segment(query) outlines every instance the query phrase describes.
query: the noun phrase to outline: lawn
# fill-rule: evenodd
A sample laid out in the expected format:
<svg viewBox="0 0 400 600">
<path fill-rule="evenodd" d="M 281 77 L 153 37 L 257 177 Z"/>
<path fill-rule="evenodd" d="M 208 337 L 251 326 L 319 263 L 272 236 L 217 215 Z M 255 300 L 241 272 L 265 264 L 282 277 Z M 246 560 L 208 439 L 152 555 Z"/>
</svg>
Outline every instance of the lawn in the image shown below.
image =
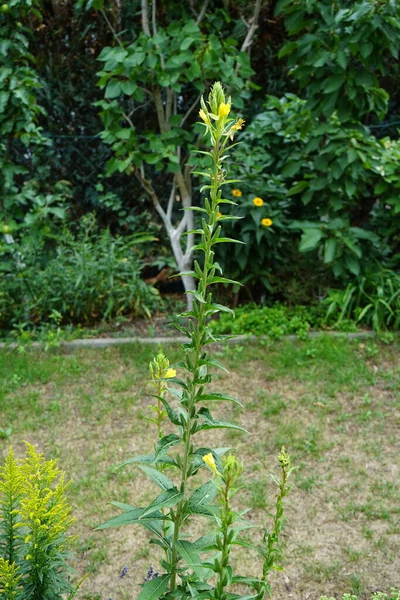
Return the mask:
<svg viewBox="0 0 400 600">
<path fill-rule="evenodd" d="M 237 345 L 215 352 L 230 371 L 215 387 L 239 398 L 246 409 L 235 407 L 229 416 L 249 430 L 250 434 L 222 432 L 215 436 L 215 445 L 233 447 L 246 466 L 238 501 L 244 507 L 250 507 L 249 520 L 262 523 L 273 504 L 274 488 L 268 473 L 277 471 L 275 456 L 284 443 L 298 468 L 293 475 L 293 490 L 287 502 L 287 520 L 284 532 L 284 571 L 273 575 L 273 599 L 317 600 L 322 593 L 335 595 L 347 591 L 365 598 L 373 591 L 400 587 L 399 551 L 400 547 L 400 435 L 400 344 L 380 345 L 376 342 L 323 337 L 302 342 L 275 342 Z M 74 532 L 80 534 L 74 565 L 79 574 L 89 573 L 78 596 L 82 600 L 121 600 L 133 598 L 150 565 L 155 565 L 157 552 L 145 543 L 145 535 L 140 528 L 112 529 L 94 533 L 93 528 L 115 513 L 109 502 L 115 500 L 139 505 L 151 497 L 150 483 L 133 467 L 114 468 L 131 455 L 150 452 L 156 436 L 147 420 L 149 402 L 148 364 L 156 349 L 148 346 L 126 345 L 119 347 L 43 354 L 34 351 L 24 354 L 4 352 L 0 355 L 0 428 L 12 427 L 11 437 L 0 439 L 3 456 L 11 442 L 17 453 L 23 454 L 23 440 L 28 440 L 49 457 L 57 457 L 72 483 L 68 493 L 76 518 Z M 241 566 L 254 573 L 254 555 L 241 557 Z M 163 348 L 172 363 L 178 357 L 176 346 Z M 118 574 L 126 564 L 129 574 L 122 580 Z M 231 405 L 219 411 L 231 411 Z"/>
</svg>

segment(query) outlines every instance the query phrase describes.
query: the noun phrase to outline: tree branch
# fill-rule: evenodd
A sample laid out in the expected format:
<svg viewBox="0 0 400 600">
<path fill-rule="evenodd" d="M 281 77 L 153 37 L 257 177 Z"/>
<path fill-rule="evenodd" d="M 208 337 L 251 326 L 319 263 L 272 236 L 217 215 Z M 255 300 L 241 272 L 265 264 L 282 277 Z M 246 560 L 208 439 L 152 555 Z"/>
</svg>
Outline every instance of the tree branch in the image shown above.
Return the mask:
<svg viewBox="0 0 400 600">
<path fill-rule="evenodd" d="M 189 108 L 182 118 L 181 122 L 180 123 L 180 127 L 182 127 L 186 120 L 190 115 L 193 110 L 195 109 L 199 102 L 201 97 L 201 94 L 198 95 L 198 96 Z"/>
<path fill-rule="evenodd" d="M 157 195 L 150 181 L 145 178 L 143 165 L 141 165 L 140 170 L 135 169 L 135 175 L 144 190 L 147 192 L 151 199 L 156 210 L 160 216 L 164 224 L 169 235 L 171 235 L 173 229 L 171 222 L 168 218 L 166 213 L 162 207 Z"/>
<path fill-rule="evenodd" d="M 254 8 L 254 12 L 252 17 L 249 22 L 247 34 L 240 50 L 242 53 L 248 50 L 253 42 L 254 35 L 258 26 L 258 21 L 261 8 L 261 4 L 262 0 L 256 0 Z"/>
<path fill-rule="evenodd" d="M 166 128 L 168 129 L 170 128 L 169 123 L 170 118 L 172 114 L 172 112 L 174 105 L 174 98 L 175 94 L 173 90 L 171 88 L 167 88 L 167 93 L 166 91 L 167 96 L 166 105 Z"/>
<path fill-rule="evenodd" d="M 207 7 L 208 9 L 209 0 L 205 0 L 201 10 L 196 20 L 196 25 L 199 25 L 203 19 L 206 13 Z"/>
<path fill-rule="evenodd" d="M 165 133 L 167 129 L 166 125 L 166 121 L 162 102 L 161 91 L 159 87 L 156 87 L 153 93 L 153 98 L 155 103 L 157 115 L 160 131 L 161 133 Z"/>
<path fill-rule="evenodd" d="M 156 13 L 157 9 L 156 4 L 156 0 L 153 0 L 152 3 L 152 25 L 153 35 L 154 37 L 157 33 L 157 26 Z"/>
<path fill-rule="evenodd" d="M 176 188 L 175 177 L 173 183 L 171 190 L 170 196 L 168 201 L 167 210 L 166 214 L 167 214 L 168 219 L 172 222 L 172 214 L 174 199 L 175 201 Z"/>
<path fill-rule="evenodd" d="M 142 27 L 143 31 L 146 36 L 151 37 L 151 35 L 149 25 L 149 20 L 148 5 L 147 0 L 141 0 L 142 23 Z"/>
<path fill-rule="evenodd" d="M 121 40 L 115 30 L 103 9 L 100 10 L 102 11 L 100 11 L 109 28 L 112 33 L 114 38 L 120 46 L 122 48 L 124 48 L 123 44 Z"/>
</svg>

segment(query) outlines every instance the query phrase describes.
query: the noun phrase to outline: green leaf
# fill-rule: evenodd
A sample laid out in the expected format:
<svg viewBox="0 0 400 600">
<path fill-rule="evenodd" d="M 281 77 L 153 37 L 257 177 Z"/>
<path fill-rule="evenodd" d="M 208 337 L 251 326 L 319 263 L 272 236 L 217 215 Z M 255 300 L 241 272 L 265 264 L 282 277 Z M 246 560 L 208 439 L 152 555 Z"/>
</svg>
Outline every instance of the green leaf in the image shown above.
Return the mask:
<svg viewBox="0 0 400 600">
<path fill-rule="evenodd" d="M 239 405 L 239 406 L 243 407 L 242 403 L 238 400 L 228 395 L 223 394 L 219 393 L 210 393 L 206 394 L 203 394 L 199 397 L 196 398 L 196 402 L 215 401 L 227 401 L 232 402 Z"/>
<path fill-rule="evenodd" d="M 340 74 L 336 75 L 332 75 L 328 77 L 326 81 L 322 85 L 322 89 L 324 94 L 328 94 L 332 93 L 336 91 L 344 84 L 345 80 L 346 79 L 345 74 Z"/>
<path fill-rule="evenodd" d="M 353 197 L 357 189 L 355 183 L 351 180 L 346 179 L 345 182 L 345 187 L 347 195 L 351 198 Z"/>
<path fill-rule="evenodd" d="M 218 238 L 212 242 L 214 243 L 212 244 L 221 243 L 231 243 L 244 244 L 244 242 L 243 241 L 230 238 L 222 237 L 224 238 Z"/>
<path fill-rule="evenodd" d="M 161 494 L 154 500 L 144 509 L 143 513 L 140 518 L 141 520 L 149 514 L 162 509 L 163 508 L 168 508 L 176 505 L 183 497 L 183 493 L 179 491 L 176 487 L 174 487 Z"/>
<path fill-rule="evenodd" d="M 189 499 L 189 510 L 196 512 L 198 507 L 204 505 L 209 505 L 215 497 L 218 491 L 217 487 L 213 480 L 208 481 L 193 492 Z"/>
<path fill-rule="evenodd" d="M 317 248 L 320 242 L 324 235 L 321 229 L 308 229 L 303 232 L 300 243 L 299 248 L 300 252 L 308 252 L 313 250 Z"/>
<path fill-rule="evenodd" d="M 242 285 L 240 282 L 222 277 L 218 276 L 214 276 L 208 283 L 209 284 L 220 283 L 224 283 L 238 285 Z"/>
<path fill-rule="evenodd" d="M 150 455 L 140 455 L 126 460 L 122 463 L 117 466 L 118 469 L 130 464 L 145 464 L 152 465 L 156 462 L 160 462 L 166 464 L 174 465 L 175 463 L 171 457 L 165 456 L 157 460 L 156 459 L 154 454 Z"/>
<path fill-rule="evenodd" d="M 248 433 L 246 429 L 239 425 L 234 424 L 229 422 L 218 420 L 214 420 L 209 411 L 209 410 L 204 407 L 199 409 L 197 415 L 204 421 L 201 425 L 196 425 L 195 430 L 199 431 L 224 428 L 227 429 L 232 429 L 242 431 Z"/>
<path fill-rule="evenodd" d="M 104 523 L 94 529 L 98 530 L 102 530 L 108 528 L 123 526 L 140 523 L 141 519 L 140 518 L 145 509 L 143 508 L 136 508 L 138 509 L 129 510 L 122 513 L 110 519 Z M 162 520 L 166 520 L 169 518 L 161 512 L 153 512 L 147 516 L 147 518 L 142 520 L 142 524 L 144 524 L 145 520 L 153 521 Z"/>
<path fill-rule="evenodd" d="M 175 487 L 173 483 L 162 473 L 156 469 L 152 467 L 144 465 L 138 464 L 139 468 L 159 487 L 164 491 L 166 491 Z"/>
<path fill-rule="evenodd" d="M 163 594 L 166 591 L 170 577 L 169 573 L 152 579 L 144 584 L 138 597 L 138 600 L 158 600 Z"/>
<path fill-rule="evenodd" d="M 326 241 L 325 245 L 324 256 L 324 261 L 325 263 L 329 263 L 333 261 L 335 257 L 337 245 L 337 243 L 336 239 L 330 238 Z"/>
<path fill-rule="evenodd" d="M 360 271 L 360 264 L 358 259 L 354 256 L 347 254 L 345 257 L 345 261 L 346 265 L 350 272 L 354 274 L 355 275 L 359 275 Z"/>
<path fill-rule="evenodd" d="M 181 437 L 172 433 L 162 437 L 157 443 L 156 448 L 156 452 L 154 462 L 156 462 L 159 457 L 166 452 L 167 449 L 171 447 L 180 443 L 181 441 Z"/>
<path fill-rule="evenodd" d="M 135 83 L 132 81 L 126 81 L 121 84 L 121 89 L 123 93 L 130 96 L 131 95 L 136 91 L 137 87 L 136 83 Z"/>
<path fill-rule="evenodd" d="M 201 566 L 202 562 L 200 558 L 199 554 L 196 550 L 194 544 L 188 541 L 184 540 L 178 540 L 176 543 L 176 547 L 178 551 L 185 563 L 186 563 L 187 567 L 191 568 L 202 582 L 206 577 L 208 570 Z"/>
<path fill-rule="evenodd" d="M 195 40 L 193 37 L 188 36 L 188 37 L 183 40 L 180 46 L 180 50 L 183 50 L 181 51 L 187 50 L 190 46 Z"/>
<path fill-rule="evenodd" d="M 114 80 L 109 81 L 108 85 L 107 85 L 105 93 L 105 97 L 111 99 L 118 97 L 121 93 L 121 82 L 113 79 Z"/>
<path fill-rule="evenodd" d="M 290 196 L 294 195 L 305 190 L 305 189 L 309 187 L 309 183 L 306 181 L 301 181 L 297 183 L 289 190 L 288 189 L 287 195 Z"/>
</svg>

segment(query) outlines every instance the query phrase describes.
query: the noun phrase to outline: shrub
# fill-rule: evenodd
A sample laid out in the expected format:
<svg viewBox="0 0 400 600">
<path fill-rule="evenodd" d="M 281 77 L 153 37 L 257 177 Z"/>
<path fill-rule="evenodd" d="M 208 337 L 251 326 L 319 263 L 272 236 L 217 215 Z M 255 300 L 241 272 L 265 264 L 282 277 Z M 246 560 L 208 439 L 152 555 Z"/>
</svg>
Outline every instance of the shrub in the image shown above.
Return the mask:
<svg viewBox="0 0 400 600">
<path fill-rule="evenodd" d="M 76 237 L 66 228 L 56 241 L 56 248 L 49 251 L 44 239 L 31 236 L 13 244 L 3 245 L 2 283 L 0 289 L 0 323 L 3 327 L 24 321 L 35 324 L 45 321 L 57 310 L 63 322 L 80 323 L 112 318 L 123 314 L 128 316 L 149 315 L 159 302 L 157 292 L 141 279 L 141 260 L 137 250 L 139 244 L 150 237 L 137 234 L 125 237 L 113 237 L 107 229 L 98 234 L 87 223 Z"/>
<path fill-rule="evenodd" d="M 226 272 L 234 277 L 239 269 L 245 272 L 244 281 L 259 282 L 273 294 L 281 293 L 288 279 L 303 261 L 309 278 L 315 282 L 314 287 L 327 288 L 335 278 L 344 285 L 353 278 L 366 273 L 377 261 L 388 266 L 398 264 L 400 218 L 398 201 L 400 144 L 397 140 L 377 139 L 367 127 L 353 121 L 342 123 L 335 113 L 327 119 L 315 116 L 307 107 L 306 102 L 291 94 L 280 99 L 268 96 L 264 111 L 258 114 L 242 135 L 241 144 L 235 156 L 237 162 L 236 173 L 244 182 L 232 185 L 231 194 L 240 193 L 238 214 L 242 219 L 224 225 L 224 232 L 246 241 L 246 246 L 228 251 L 222 247 L 219 255 Z"/>
<path fill-rule="evenodd" d="M 68 534 L 68 530 L 73 520 L 65 494 L 68 485 L 65 481 L 65 475 L 58 468 L 55 460 L 46 461 L 41 454 L 36 453 L 34 447 L 27 443 L 27 452 L 24 460 L 16 459 L 11 448 L 0 473 L 0 596 L 6 600 L 61 600 L 67 592 L 71 599 L 75 591 L 70 582 L 71 569 L 67 564 L 69 553 L 76 538 Z"/>
</svg>

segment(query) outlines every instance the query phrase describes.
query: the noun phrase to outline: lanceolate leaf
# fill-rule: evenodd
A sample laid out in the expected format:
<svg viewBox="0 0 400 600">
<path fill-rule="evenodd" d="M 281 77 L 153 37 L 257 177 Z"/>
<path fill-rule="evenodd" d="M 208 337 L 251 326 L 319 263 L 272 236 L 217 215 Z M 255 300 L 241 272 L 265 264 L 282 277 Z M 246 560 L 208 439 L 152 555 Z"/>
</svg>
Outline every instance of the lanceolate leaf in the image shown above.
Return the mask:
<svg viewBox="0 0 400 600">
<path fill-rule="evenodd" d="M 140 523 L 140 524 L 144 524 L 146 520 L 156 522 L 159 520 L 165 520 L 169 518 L 159 511 L 149 514 L 145 519 L 141 520 L 141 517 L 145 509 L 143 508 L 138 508 L 132 510 L 126 511 L 119 515 L 115 516 L 96 528 L 96 530 L 102 530 L 108 528 L 123 526 Z"/>
<path fill-rule="evenodd" d="M 140 518 L 145 518 L 148 514 L 160 509 L 165 508 L 175 506 L 183 498 L 183 494 L 175 487 L 161 494 L 152 502 L 145 508 Z"/>
<path fill-rule="evenodd" d="M 167 588 L 170 575 L 166 574 L 155 578 L 145 583 L 138 597 L 138 600 L 157 600 L 160 598 Z"/>
<path fill-rule="evenodd" d="M 217 493 L 217 486 L 212 479 L 201 486 L 196 490 L 192 494 L 189 499 L 189 509 L 194 510 L 199 506 L 203 505 L 210 504 L 215 497 Z"/>
<path fill-rule="evenodd" d="M 213 429 L 222 428 L 239 430 L 248 433 L 246 429 L 241 426 L 227 422 L 213 419 L 210 413 L 207 408 L 201 407 L 198 412 L 199 417 L 204 421 L 202 424 L 196 426 L 196 431 L 208 430 Z"/>
<path fill-rule="evenodd" d="M 208 571 L 201 566 L 202 562 L 198 553 L 195 548 L 194 544 L 185 540 L 181 540 L 177 542 L 176 547 L 178 551 L 181 555 L 186 565 L 194 571 L 201 581 L 202 580 L 206 579 L 207 572 Z"/>
<path fill-rule="evenodd" d="M 119 465 L 118 464 L 117 468 L 121 468 L 129 464 L 145 464 L 154 465 L 155 462 L 166 464 L 173 466 L 177 466 L 176 465 L 175 461 L 170 457 L 164 455 L 160 458 L 156 459 L 156 457 L 153 453 L 152 455 L 141 455 L 128 459 Z"/>
<path fill-rule="evenodd" d="M 174 484 L 162 473 L 155 468 L 144 465 L 138 465 L 141 470 L 148 475 L 151 480 L 159 487 L 164 491 L 166 491 L 175 488 Z"/>
<path fill-rule="evenodd" d="M 158 442 L 156 448 L 156 454 L 154 460 L 155 463 L 158 458 L 162 455 L 171 447 L 180 443 L 181 441 L 181 437 L 172 433 L 168 435 L 161 438 Z"/>
<path fill-rule="evenodd" d="M 215 401 L 227 401 L 232 402 L 239 405 L 239 406 L 243 407 L 242 403 L 238 400 L 228 395 L 217 393 L 211 393 L 207 394 L 204 394 L 196 398 L 196 402 Z"/>
</svg>

